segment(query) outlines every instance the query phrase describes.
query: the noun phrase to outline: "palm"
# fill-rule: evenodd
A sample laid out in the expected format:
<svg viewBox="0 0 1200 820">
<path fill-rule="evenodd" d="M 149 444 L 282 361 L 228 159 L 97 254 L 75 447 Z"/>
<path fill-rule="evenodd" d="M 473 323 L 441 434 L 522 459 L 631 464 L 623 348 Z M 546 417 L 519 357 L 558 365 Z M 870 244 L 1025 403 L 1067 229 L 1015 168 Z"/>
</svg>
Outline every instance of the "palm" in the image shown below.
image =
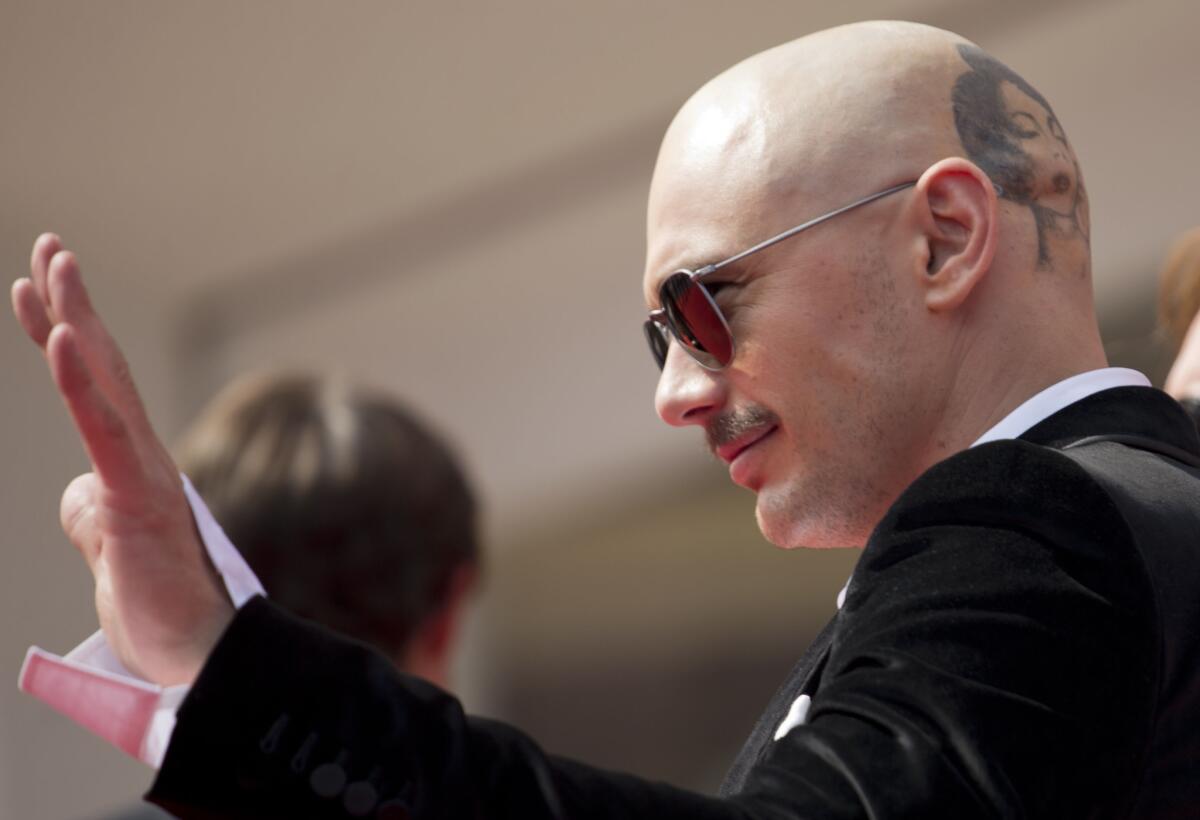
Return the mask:
<svg viewBox="0 0 1200 820">
<path fill-rule="evenodd" d="M 176 469 L 149 423 L 121 353 L 92 308 L 73 255 L 62 250 L 59 238 L 45 234 L 35 243 L 29 279 L 17 280 L 12 293 L 15 312 L 27 334 L 45 353 L 53 378 L 70 412 L 94 469 L 71 483 L 64 494 L 61 509 L 63 529 L 88 562 L 96 582 L 96 604 L 101 626 L 118 656 L 132 670 L 157 683 L 168 684 L 191 681 L 230 616 L 231 608 L 199 542 Z"/>
</svg>

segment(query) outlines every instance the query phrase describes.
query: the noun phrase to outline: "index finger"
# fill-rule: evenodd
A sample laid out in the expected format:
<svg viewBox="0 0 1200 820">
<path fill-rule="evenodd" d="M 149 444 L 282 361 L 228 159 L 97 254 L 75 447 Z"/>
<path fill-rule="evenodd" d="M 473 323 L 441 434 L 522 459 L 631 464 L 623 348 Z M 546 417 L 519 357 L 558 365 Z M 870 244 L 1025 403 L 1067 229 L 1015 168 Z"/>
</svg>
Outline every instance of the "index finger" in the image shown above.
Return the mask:
<svg viewBox="0 0 1200 820">
<path fill-rule="evenodd" d="M 118 491 L 136 491 L 141 488 L 143 472 L 137 452 L 126 425 L 120 415 L 99 390 L 84 358 L 80 353 L 76 330 L 68 324 L 58 324 L 51 333 L 46 348 L 52 375 L 76 426 L 95 472 L 106 487 Z"/>
<path fill-rule="evenodd" d="M 47 284 L 52 312 L 63 322 L 70 324 L 76 332 L 78 353 L 86 363 L 93 384 L 106 398 L 108 402 L 138 434 L 151 437 L 155 435 L 150 424 L 125 358 L 92 305 L 74 254 L 60 249 L 50 261 L 47 276 Z"/>
</svg>

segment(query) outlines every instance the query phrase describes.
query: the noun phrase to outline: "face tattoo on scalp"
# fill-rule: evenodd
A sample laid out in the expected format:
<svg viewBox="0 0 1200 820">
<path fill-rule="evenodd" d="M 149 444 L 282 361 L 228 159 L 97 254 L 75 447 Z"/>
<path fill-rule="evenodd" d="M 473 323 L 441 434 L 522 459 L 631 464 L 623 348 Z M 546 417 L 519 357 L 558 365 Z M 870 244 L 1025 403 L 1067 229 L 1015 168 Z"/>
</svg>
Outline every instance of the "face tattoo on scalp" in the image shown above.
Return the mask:
<svg viewBox="0 0 1200 820">
<path fill-rule="evenodd" d="M 968 158 L 981 167 L 1002 189 L 1002 198 L 1030 207 L 1038 230 L 1038 269 L 1051 268 L 1051 242 L 1078 240 L 1089 243 L 1089 218 L 1086 191 L 1079 166 L 1060 123 L 1046 99 L 1022 77 L 975 46 L 964 44 L 957 46 L 960 56 L 972 68 L 957 79 L 952 94 L 955 125 Z"/>
</svg>

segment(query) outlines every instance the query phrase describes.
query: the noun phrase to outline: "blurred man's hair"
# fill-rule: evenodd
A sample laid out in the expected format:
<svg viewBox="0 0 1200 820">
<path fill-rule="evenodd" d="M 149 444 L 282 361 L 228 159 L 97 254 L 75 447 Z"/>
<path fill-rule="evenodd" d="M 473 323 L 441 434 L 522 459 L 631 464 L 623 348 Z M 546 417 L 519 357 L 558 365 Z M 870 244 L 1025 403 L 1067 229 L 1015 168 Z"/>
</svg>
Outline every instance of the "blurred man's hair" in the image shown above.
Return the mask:
<svg viewBox="0 0 1200 820">
<path fill-rule="evenodd" d="M 1200 310 L 1200 228 L 1193 228 L 1175 241 L 1160 274 L 1159 301 L 1159 321 L 1174 354 L 1178 352 L 1192 320 Z"/>
<path fill-rule="evenodd" d="M 427 617 L 437 612 L 461 568 L 477 563 L 476 504 L 466 479 L 449 447 L 390 396 L 305 375 L 255 377 L 237 382 L 217 396 L 185 435 L 178 452 L 180 465 L 276 602 L 295 613 L 372 644 L 394 658 L 402 658 L 410 638 Z"/>
</svg>

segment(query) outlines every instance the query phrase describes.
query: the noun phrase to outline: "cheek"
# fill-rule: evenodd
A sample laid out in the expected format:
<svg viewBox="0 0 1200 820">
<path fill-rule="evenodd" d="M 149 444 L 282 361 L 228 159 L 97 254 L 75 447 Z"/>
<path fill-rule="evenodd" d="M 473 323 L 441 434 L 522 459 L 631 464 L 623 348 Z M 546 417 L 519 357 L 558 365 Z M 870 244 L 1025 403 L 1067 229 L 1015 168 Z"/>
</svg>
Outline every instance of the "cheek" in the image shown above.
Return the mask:
<svg viewBox="0 0 1200 820">
<path fill-rule="evenodd" d="M 748 375 L 758 384 L 775 391 L 788 388 L 797 376 L 806 372 L 811 363 L 815 352 L 805 316 L 797 311 L 784 311 L 768 308 L 761 308 L 747 313 L 742 336 L 746 339 L 738 356 L 744 352 Z"/>
<path fill-rule="evenodd" d="M 804 271 L 781 271 L 778 276 L 747 293 L 747 302 L 739 308 L 733 327 L 738 346 L 737 360 L 744 362 L 744 381 L 751 400 L 776 403 L 768 408 L 781 415 L 792 405 L 810 409 L 827 401 L 845 401 L 873 357 L 880 329 L 879 300 L 894 300 L 894 293 L 876 294 L 863 284 L 881 274 L 880 260 L 848 260 L 840 266 L 822 266 L 819 253 L 813 253 Z"/>
<path fill-rule="evenodd" d="M 796 441 L 818 442 L 830 428 L 838 426 L 838 419 L 854 401 L 863 363 L 847 340 L 814 332 L 814 328 L 795 322 L 782 322 L 770 328 L 769 343 L 760 343 L 761 336 L 750 339 L 738 355 L 742 364 L 736 378 L 746 401 L 763 406 L 782 420 L 788 437 Z"/>
</svg>

